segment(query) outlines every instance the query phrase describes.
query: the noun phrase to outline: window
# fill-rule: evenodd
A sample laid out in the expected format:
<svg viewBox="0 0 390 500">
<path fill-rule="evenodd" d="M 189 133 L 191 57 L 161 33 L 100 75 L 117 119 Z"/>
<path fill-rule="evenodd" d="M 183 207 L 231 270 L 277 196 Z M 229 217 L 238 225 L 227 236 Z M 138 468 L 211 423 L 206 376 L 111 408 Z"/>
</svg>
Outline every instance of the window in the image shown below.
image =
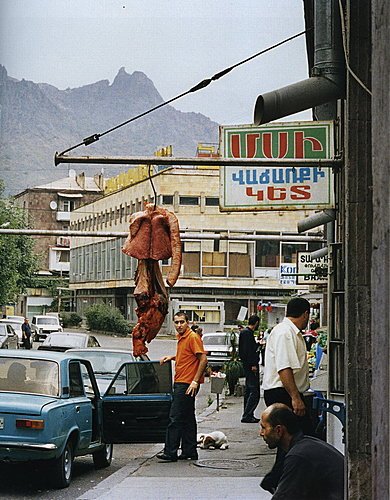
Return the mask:
<svg viewBox="0 0 390 500">
<path fill-rule="evenodd" d="M 162 204 L 165 205 L 173 205 L 173 199 L 174 199 L 173 195 L 163 195 L 162 198 Z"/>
<path fill-rule="evenodd" d="M 189 196 L 180 196 L 179 199 L 179 204 L 182 205 L 191 206 L 195 206 L 199 205 L 199 197 Z"/>
<path fill-rule="evenodd" d="M 72 200 L 68 200 L 64 199 L 62 203 L 62 208 L 64 212 L 70 212 L 74 210 L 75 206 L 75 202 Z"/>
<path fill-rule="evenodd" d="M 280 246 L 278 241 L 266 240 L 256 241 L 256 252 L 255 263 L 256 267 L 279 267 L 280 257 L 279 259 Z"/>
<path fill-rule="evenodd" d="M 282 263 L 292 263 L 296 264 L 297 260 L 297 252 L 306 251 L 306 244 L 305 244 L 304 244 L 282 243 Z"/>
<path fill-rule="evenodd" d="M 81 376 L 80 365 L 78 362 L 71 362 L 69 366 L 70 393 L 70 397 L 75 397 L 84 396 L 84 392 L 82 380 Z"/>
<path fill-rule="evenodd" d="M 206 197 L 205 201 L 205 205 L 208 206 L 219 206 L 219 198 L 217 197 Z"/>
</svg>

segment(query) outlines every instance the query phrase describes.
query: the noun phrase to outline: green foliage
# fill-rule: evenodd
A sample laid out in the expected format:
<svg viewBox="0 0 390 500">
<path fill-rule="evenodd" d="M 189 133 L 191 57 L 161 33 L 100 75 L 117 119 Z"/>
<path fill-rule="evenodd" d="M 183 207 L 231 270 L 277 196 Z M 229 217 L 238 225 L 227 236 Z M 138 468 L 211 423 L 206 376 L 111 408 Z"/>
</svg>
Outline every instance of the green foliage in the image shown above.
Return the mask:
<svg viewBox="0 0 390 500">
<path fill-rule="evenodd" d="M 130 334 L 132 330 L 130 323 L 124 318 L 118 308 L 112 307 L 105 304 L 95 304 L 86 310 L 85 314 L 87 319 L 88 327 L 92 330 L 111 332 L 118 334 L 121 336 L 126 336 Z"/>
<path fill-rule="evenodd" d="M 63 321 L 63 325 L 66 329 L 68 327 L 79 326 L 82 320 L 81 316 L 74 312 L 69 313 L 64 311 L 61 315 Z"/>
<path fill-rule="evenodd" d="M 237 338 L 235 334 L 231 332 L 230 339 L 230 343 L 232 350 L 231 349 L 230 359 L 224 366 L 224 371 L 226 375 L 226 379 L 229 389 L 229 394 L 232 395 L 234 394 L 234 389 L 240 377 L 243 373 L 243 367 L 242 363 L 239 358 L 237 342 Z"/>
<path fill-rule="evenodd" d="M 37 260 L 33 250 L 33 241 L 31 237 L 20 235 L 0 235 L 0 304 L 4 304 L 16 302 L 19 294 L 24 292 L 27 288 L 29 279 L 37 269 Z M 0 226 L 6 227 L 10 229 L 27 228 L 27 222 L 22 209 L 13 206 L 12 202 L 8 199 L 3 197 L 4 184 L 0 179 Z"/>
<path fill-rule="evenodd" d="M 68 281 L 64 278 L 52 276 L 30 276 L 26 282 L 29 288 L 44 288 L 50 291 L 51 296 L 56 297 L 58 294 L 58 287 L 64 288 L 68 286 Z M 70 296 L 72 292 L 65 290 L 61 290 L 61 294 L 63 298 Z"/>
</svg>

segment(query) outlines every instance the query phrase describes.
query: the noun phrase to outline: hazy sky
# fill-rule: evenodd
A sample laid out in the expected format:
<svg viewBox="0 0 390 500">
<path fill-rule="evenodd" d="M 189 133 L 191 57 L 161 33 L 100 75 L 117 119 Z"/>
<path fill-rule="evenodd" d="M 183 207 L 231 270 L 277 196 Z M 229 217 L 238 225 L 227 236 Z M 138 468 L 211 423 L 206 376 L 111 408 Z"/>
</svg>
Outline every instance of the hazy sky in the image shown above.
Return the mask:
<svg viewBox="0 0 390 500">
<path fill-rule="evenodd" d="M 152 80 L 163 99 L 168 100 L 221 70 L 238 62 L 275 43 L 304 29 L 303 0 L 0 0 L 0 63 L 5 66 L 9 75 L 16 78 L 48 83 L 61 89 L 77 87 L 104 79 L 112 82 L 120 67 L 124 66 L 127 72 L 142 71 Z M 308 77 L 304 35 L 295 40 L 239 67 L 207 88 L 172 104 L 177 109 L 202 113 L 221 124 L 252 123 L 254 105 L 258 95 Z M 293 115 L 292 119 L 310 119 L 310 112 Z"/>
</svg>

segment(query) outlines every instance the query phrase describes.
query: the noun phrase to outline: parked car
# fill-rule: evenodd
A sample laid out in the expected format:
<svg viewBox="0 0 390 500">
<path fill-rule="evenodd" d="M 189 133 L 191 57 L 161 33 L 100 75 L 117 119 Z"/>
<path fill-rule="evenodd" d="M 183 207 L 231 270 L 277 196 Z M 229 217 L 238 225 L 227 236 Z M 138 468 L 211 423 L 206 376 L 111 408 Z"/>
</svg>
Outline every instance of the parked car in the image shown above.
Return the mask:
<svg viewBox="0 0 390 500">
<path fill-rule="evenodd" d="M 95 336 L 88 334 L 82 333 L 64 332 L 58 333 L 50 333 L 39 347 L 38 345 L 38 350 L 49 350 L 53 351 L 64 352 L 69 349 L 74 348 L 82 348 L 97 347 L 101 346 Z"/>
<path fill-rule="evenodd" d="M 18 343 L 20 347 L 22 344 L 22 325 L 24 321 L 20 322 L 19 320 L 12 319 L 8 319 L 12 317 L 8 317 L 5 319 L 0 319 L 0 324 L 7 324 L 11 326 L 12 326 L 18 337 Z"/>
<path fill-rule="evenodd" d="M 205 349 L 207 352 L 208 363 L 210 367 L 215 368 L 221 368 L 226 362 L 230 360 L 230 356 L 232 351 L 231 340 L 231 333 L 223 332 L 217 332 L 213 333 L 205 333 L 202 338 Z M 236 337 L 237 345 L 238 349 L 238 333 L 233 333 Z"/>
<path fill-rule="evenodd" d="M 58 318 L 56 317 L 44 315 L 33 316 L 31 323 L 31 328 L 34 341 L 38 341 L 47 337 L 47 335 L 53 332 L 62 332 L 63 330 Z"/>
<path fill-rule="evenodd" d="M 63 326 L 63 320 L 59 313 L 57 312 L 50 312 L 46 313 L 46 316 L 50 316 L 55 317 L 57 318 L 62 328 Z"/>
<path fill-rule="evenodd" d="M 5 319 L 10 320 L 18 321 L 19 323 L 23 324 L 25 318 L 23 316 L 13 315 L 7 315 Z"/>
<path fill-rule="evenodd" d="M 92 365 L 95 376 L 100 392 L 104 393 L 114 378 L 118 370 L 124 363 L 134 361 L 147 361 L 149 360 L 148 356 L 144 355 L 140 357 L 134 357 L 131 351 L 116 349 L 111 349 L 99 347 L 80 349 L 75 348 L 68 350 L 68 352 L 88 360 Z"/>
<path fill-rule="evenodd" d="M 19 345 L 19 341 L 18 336 L 12 326 L 4 323 L 0 323 L 0 349 L 17 349 Z"/>
<path fill-rule="evenodd" d="M 70 352 L 65 353 L 38 351 L 9 350 L 0 352 L 0 461 L 11 462 L 34 461 L 58 488 L 68 487 L 71 481 L 74 457 L 91 454 L 96 468 L 109 467 L 112 457 L 113 443 L 160 443 L 164 441 L 172 397 L 172 375 L 171 362 L 160 365 L 158 361 L 129 362 L 121 366 L 104 395 L 101 394 L 90 362 Z"/>
</svg>

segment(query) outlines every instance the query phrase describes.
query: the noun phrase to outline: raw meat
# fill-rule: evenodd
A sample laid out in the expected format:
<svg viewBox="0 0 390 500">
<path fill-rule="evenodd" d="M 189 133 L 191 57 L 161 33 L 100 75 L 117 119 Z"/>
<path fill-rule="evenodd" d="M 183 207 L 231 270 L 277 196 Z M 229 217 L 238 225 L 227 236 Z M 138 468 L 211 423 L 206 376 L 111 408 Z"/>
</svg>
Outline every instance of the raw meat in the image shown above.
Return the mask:
<svg viewBox="0 0 390 500">
<path fill-rule="evenodd" d="M 179 225 L 176 216 L 167 210 L 160 207 L 154 208 L 153 204 L 147 203 L 144 211 L 133 214 L 130 219 L 129 235 L 122 249 L 124 253 L 138 259 L 138 265 L 135 277 L 135 286 L 134 294 L 137 304 L 136 312 L 138 320 L 132 334 L 133 340 L 133 355 L 138 356 L 146 354 L 148 350 L 145 343 L 153 340 L 161 328 L 168 310 L 168 296 L 161 273 L 158 260 L 172 258 L 172 264 L 166 280 L 169 287 L 173 287 L 179 277 L 181 262 L 181 246 Z"/>
</svg>

